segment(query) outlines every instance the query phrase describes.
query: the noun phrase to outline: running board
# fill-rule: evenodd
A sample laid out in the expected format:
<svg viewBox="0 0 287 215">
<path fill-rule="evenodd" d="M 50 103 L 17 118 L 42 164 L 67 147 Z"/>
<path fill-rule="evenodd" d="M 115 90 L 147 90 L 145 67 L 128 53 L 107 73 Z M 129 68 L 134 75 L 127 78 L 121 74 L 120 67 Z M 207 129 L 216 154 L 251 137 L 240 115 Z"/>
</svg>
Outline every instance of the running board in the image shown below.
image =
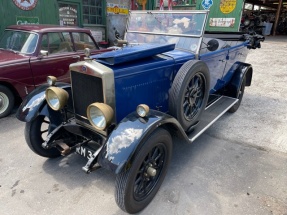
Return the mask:
<svg viewBox="0 0 287 215">
<path fill-rule="evenodd" d="M 200 121 L 193 131 L 189 134 L 188 135 L 189 140 L 192 142 L 198 137 L 214 123 L 237 102 L 238 102 L 238 99 L 224 96 L 222 96 L 217 100 L 209 106 L 206 108 L 201 117 Z"/>
</svg>

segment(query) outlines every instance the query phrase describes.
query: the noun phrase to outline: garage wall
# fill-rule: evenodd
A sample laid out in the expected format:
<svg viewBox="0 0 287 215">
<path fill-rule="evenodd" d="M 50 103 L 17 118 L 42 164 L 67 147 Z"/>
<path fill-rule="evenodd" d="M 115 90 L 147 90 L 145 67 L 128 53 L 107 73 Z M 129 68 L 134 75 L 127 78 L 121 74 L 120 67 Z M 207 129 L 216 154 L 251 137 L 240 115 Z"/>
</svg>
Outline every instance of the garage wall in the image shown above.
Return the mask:
<svg viewBox="0 0 287 215">
<path fill-rule="evenodd" d="M 39 20 L 39 24 L 58 24 L 59 16 L 57 2 L 57 0 L 38 0 L 36 7 L 34 9 L 25 11 L 19 8 L 14 4 L 13 0 L 1 0 L 0 3 L 0 35 L 2 34 L 6 26 L 12 25 L 16 24 L 17 16 L 19 21 L 19 19 L 25 20 L 25 18 L 29 20 Z"/>
</svg>

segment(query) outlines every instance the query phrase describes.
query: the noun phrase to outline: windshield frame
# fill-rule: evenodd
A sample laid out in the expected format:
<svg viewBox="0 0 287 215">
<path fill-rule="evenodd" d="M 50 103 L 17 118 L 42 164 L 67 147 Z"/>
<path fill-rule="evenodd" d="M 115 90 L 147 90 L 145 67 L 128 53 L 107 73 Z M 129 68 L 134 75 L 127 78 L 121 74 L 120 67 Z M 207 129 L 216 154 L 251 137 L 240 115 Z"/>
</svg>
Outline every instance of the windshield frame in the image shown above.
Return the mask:
<svg viewBox="0 0 287 215">
<path fill-rule="evenodd" d="M 140 42 L 132 42 L 128 41 L 127 35 L 131 33 L 146 35 L 154 35 L 171 37 L 186 38 L 193 38 L 197 40 L 198 41 L 196 44 L 197 46 L 195 50 L 186 49 L 184 48 L 185 47 L 181 48 L 176 47 L 176 49 L 180 49 L 193 53 L 197 56 L 198 56 L 200 50 L 200 46 L 202 42 L 202 38 L 204 34 L 208 16 L 209 12 L 208 10 L 197 10 L 187 11 L 183 10 L 171 11 L 151 11 L 145 10 L 147 11 L 130 11 L 129 13 L 124 39 L 126 40 L 131 44 L 140 44 Z M 174 33 L 160 32 L 144 31 L 132 30 L 130 26 L 131 26 L 132 20 L 133 15 L 144 15 L 149 14 L 154 16 L 158 14 L 158 15 L 162 14 L 167 16 L 172 15 L 182 15 L 187 14 L 190 16 L 198 14 L 203 14 L 204 16 L 202 21 L 202 25 L 200 29 L 200 33 L 198 34 L 186 33 Z M 158 18 L 159 17 L 154 17 L 156 20 L 160 22 Z"/>
</svg>

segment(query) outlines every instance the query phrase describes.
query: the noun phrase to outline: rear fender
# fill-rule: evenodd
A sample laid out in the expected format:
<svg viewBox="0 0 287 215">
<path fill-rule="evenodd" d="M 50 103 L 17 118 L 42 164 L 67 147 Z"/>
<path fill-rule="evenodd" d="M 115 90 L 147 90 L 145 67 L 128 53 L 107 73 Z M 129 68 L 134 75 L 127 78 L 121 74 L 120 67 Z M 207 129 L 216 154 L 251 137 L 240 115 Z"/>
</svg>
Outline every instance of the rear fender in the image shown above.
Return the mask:
<svg viewBox="0 0 287 215">
<path fill-rule="evenodd" d="M 132 113 L 122 120 L 118 125 L 112 132 L 103 148 L 99 153 L 98 162 L 101 166 L 117 174 L 121 173 L 123 171 L 128 169 L 135 153 L 139 148 L 144 147 L 145 140 L 149 137 L 151 133 L 159 127 L 162 127 L 166 129 L 170 132 L 173 132 L 189 141 L 184 131 L 176 119 L 169 115 L 155 110 L 150 110 L 149 115 L 144 118 L 139 117 L 135 112 Z"/>
<path fill-rule="evenodd" d="M 17 111 L 16 116 L 19 120 L 25 122 L 29 122 L 35 119 L 38 115 L 42 115 L 49 116 L 51 122 L 54 121 L 58 121 L 61 119 L 60 115 L 61 115 L 59 111 L 53 111 L 48 105 L 45 99 L 45 92 L 48 87 L 50 87 L 50 85 L 46 84 L 38 87 L 29 94 L 23 101 Z M 64 83 L 56 83 L 56 86 L 65 89 L 69 94 L 70 99 L 71 97 L 71 88 L 70 84 Z"/>
<path fill-rule="evenodd" d="M 232 77 L 230 82 L 227 87 L 227 95 L 232 97 L 237 98 L 238 94 L 240 90 L 241 85 L 244 77 L 246 77 L 246 86 L 250 86 L 252 81 L 252 79 L 253 69 L 251 65 L 246 63 L 240 63 L 240 64 L 235 71 Z"/>
</svg>

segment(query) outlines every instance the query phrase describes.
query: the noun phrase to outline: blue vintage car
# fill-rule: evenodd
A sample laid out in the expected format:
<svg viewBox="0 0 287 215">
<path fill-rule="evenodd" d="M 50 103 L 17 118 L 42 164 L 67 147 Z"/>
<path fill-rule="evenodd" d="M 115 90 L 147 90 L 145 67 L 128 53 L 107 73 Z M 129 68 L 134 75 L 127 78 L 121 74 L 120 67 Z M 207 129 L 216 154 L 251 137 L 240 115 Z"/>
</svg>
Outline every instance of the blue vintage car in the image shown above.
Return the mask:
<svg viewBox="0 0 287 215">
<path fill-rule="evenodd" d="M 76 152 L 89 160 L 83 168 L 86 174 L 101 167 L 108 169 L 117 174 L 115 198 L 119 207 L 129 213 L 135 213 L 145 208 L 156 194 L 165 176 L 172 156 L 173 138 L 178 137 L 191 143 L 222 115 L 228 111 L 232 113 L 238 109 L 242 99 L 245 87 L 251 85 L 253 69 L 251 65 L 244 62 L 249 49 L 259 48 L 263 37 L 259 35 L 250 35 L 235 33 L 205 32 L 208 11 L 132 11 L 129 15 L 129 20 L 124 38 L 117 40 L 118 47 L 114 51 L 91 56 L 88 49 L 86 60 L 70 64 L 70 74 L 71 84 L 57 82 L 56 78 L 49 76 L 46 84 L 33 91 L 22 103 L 17 113 L 18 120 L 26 122 L 25 135 L 28 146 L 38 155 L 51 158 Z"/>
</svg>

